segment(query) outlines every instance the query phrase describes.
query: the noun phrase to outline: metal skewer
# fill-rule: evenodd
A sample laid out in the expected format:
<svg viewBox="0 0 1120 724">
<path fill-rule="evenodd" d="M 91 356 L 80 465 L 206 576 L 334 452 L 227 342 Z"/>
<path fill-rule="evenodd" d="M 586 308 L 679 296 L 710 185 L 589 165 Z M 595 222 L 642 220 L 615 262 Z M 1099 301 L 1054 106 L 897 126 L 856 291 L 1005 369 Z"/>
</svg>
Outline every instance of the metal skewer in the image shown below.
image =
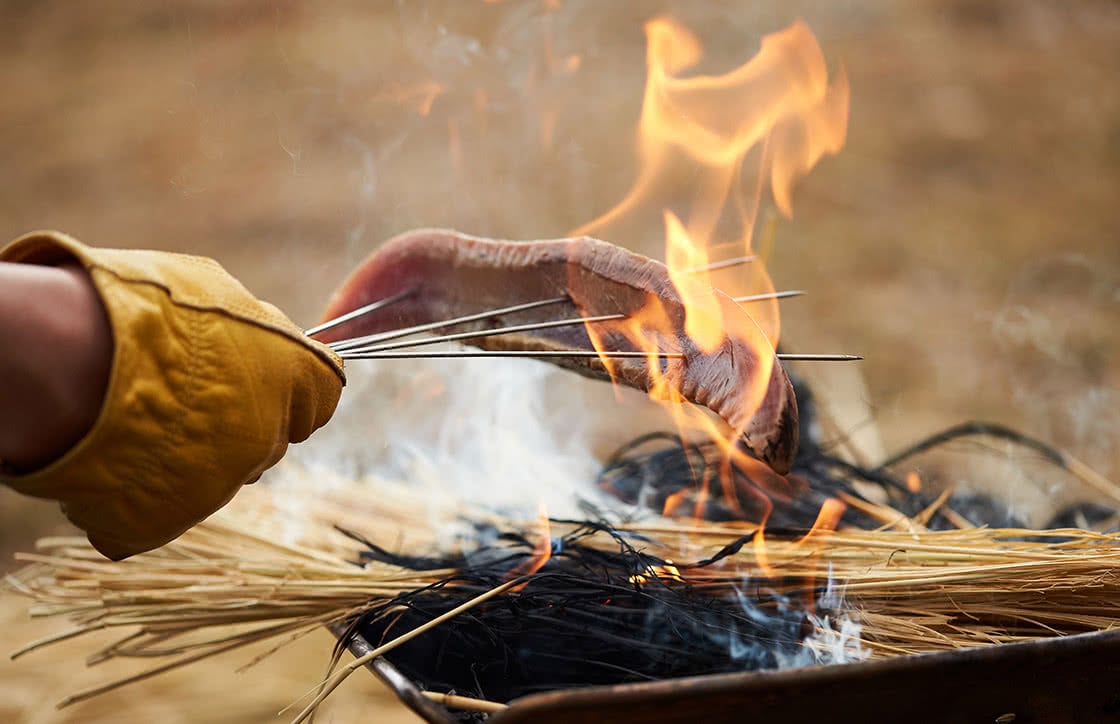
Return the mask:
<svg viewBox="0 0 1120 724">
<path fill-rule="evenodd" d="M 457 325 L 474 321 L 479 321 L 504 314 L 510 314 L 569 301 L 567 296 L 554 298 L 521 304 L 503 308 L 481 312 L 445 320 L 437 321 L 346 340 L 340 340 L 329 344 L 337 352 L 366 346 L 444 327 Z"/>
<path fill-rule="evenodd" d="M 500 357 L 523 358 L 646 358 L 654 356 L 661 358 L 683 358 L 686 354 L 678 352 L 603 351 L 585 350 L 462 350 L 406 351 L 364 351 L 358 350 L 340 355 L 344 360 L 357 359 L 394 359 Z"/>
<path fill-rule="evenodd" d="M 404 329 L 348 340 L 335 341 L 332 345 L 336 351 L 384 351 L 455 341 L 559 327 L 583 323 L 593 323 L 627 318 L 626 313 L 613 314 L 529 323 L 486 330 L 454 333 L 425 339 L 404 341 L 391 344 L 379 344 L 380 341 L 406 336 Z M 797 296 L 805 293 L 799 290 L 793 290 L 759 294 L 733 298 L 735 302 L 743 303 Z M 451 320 L 408 328 L 409 334 L 422 331 L 435 325 L 440 327 L 472 320 L 477 314 Z M 492 316 L 526 309 L 526 304 L 499 310 L 493 310 L 482 314 Z M 556 303 L 567 298 L 556 298 L 543 303 Z"/>
<path fill-rule="evenodd" d="M 328 330 L 369 313 L 401 301 L 415 293 L 415 289 L 411 289 L 389 297 L 375 301 L 303 331 L 305 335 L 312 336 Z"/>
<path fill-rule="evenodd" d="M 321 333 L 357 318 L 396 303 L 417 293 L 415 288 L 392 296 L 380 299 L 324 322 L 308 328 L 303 333 L 310 337 Z M 744 257 L 733 257 L 685 270 L 685 273 L 699 273 L 703 271 L 715 271 L 719 269 L 725 269 L 754 261 L 758 258 L 751 253 Z M 494 316 L 502 314 L 511 314 L 527 309 L 533 309 L 551 304 L 559 304 L 563 301 L 567 301 L 569 297 L 555 297 L 551 299 L 543 299 L 539 301 L 533 301 L 529 304 L 490 310 L 485 316 Z M 467 315 L 467 317 L 460 317 L 443 322 L 434 327 L 422 328 L 410 328 L 409 333 L 400 328 L 383 334 L 397 334 L 401 336 L 423 332 L 443 326 L 447 326 L 469 322 L 477 322 L 479 318 L 487 318 L 476 315 Z M 795 296 L 802 293 L 780 293 L 784 296 Z M 390 340 L 395 337 L 383 336 L 380 341 Z M 332 343 L 332 346 L 350 341 Z M 364 340 L 372 344 L 375 340 Z M 744 299 L 746 301 L 754 301 L 755 299 Z"/>
<path fill-rule="evenodd" d="M 462 332 L 415 340 L 409 340 L 354 349 L 349 349 L 350 353 L 359 352 L 384 351 L 436 344 L 444 342 L 455 341 L 523 332 L 588 323 L 593 323 L 626 318 L 627 314 L 617 313 L 590 317 L 579 317 L 567 319 L 523 324 L 485 330 Z"/>
<path fill-rule="evenodd" d="M 772 299 L 780 299 L 801 296 L 808 293 L 803 290 L 786 290 L 768 293 L 764 293 L 732 297 L 732 300 L 740 304 Z"/>
<path fill-rule="evenodd" d="M 306 336 L 312 336 L 402 300 L 414 294 L 416 290 L 412 289 L 384 299 L 378 300 L 305 330 Z M 727 268 L 755 261 L 757 256 L 747 255 L 732 258 L 688 269 L 686 273 L 691 274 Z M 554 304 L 569 300 L 564 296 L 529 304 L 533 306 L 518 305 L 500 310 L 493 310 L 487 313 L 491 316 L 534 308 L 550 304 Z M 437 326 L 448 326 L 468 321 L 477 321 L 476 315 L 469 315 L 469 318 L 459 318 L 441 323 Z M 404 337 L 404 330 L 395 330 L 393 334 L 399 333 Z M 790 293 L 785 296 L 795 296 Z"/>
<path fill-rule="evenodd" d="M 513 325 L 495 329 L 455 333 L 426 339 L 384 344 L 379 343 L 431 330 L 571 301 L 567 296 L 561 296 L 472 314 L 330 343 L 344 359 L 389 359 L 499 357 L 575 357 L 640 358 L 654 356 L 665 358 L 682 358 L 685 354 L 666 352 L 567 350 L 450 350 L 430 352 L 400 352 L 396 350 L 433 344 L 566 326 L 622 319 L 628 316 L 622 313 Z M 368 304 L 308 329 L 305 334 L 312 336 L 407 298 L 416 292 L 412 289 Z M 851 361 L 864 359 L 857 355 L 831 354 L 801 354 L 779 353 L 777 358 L 787 361 Z M 733 302 L 742 303 L 799 296 L 806 293 L 800 289 L 734 297 Z M 754 257 L 742 257 L 716 263 L 728 266 L 751 261 Z"/>
<path fill-rule="evenodd" d="M 672 352 L 609 351 L 600 352 L 591 350 L 477 350 L 396 351 L 360 350 L 344 353 L 340 356 L 345 360 L 356 359 L 412 359 L 435 358 L 485 358 L 492 357 L 521 358 L 565 358 L 647 358 L 653 356 L 661 358 L 684 358 L 686 353 Z M 779 353 L 775 356 L 781 361 L 855 361 L 862 360 L 863 356 L 844 354 L 819 354 Z"/>
<path fill-rule="evenodd" d="M 568 301 L 569 297 L 563 296 L 462 317 L 438 323 L 434 323 L 354 339 L 332 342 L 331 346 L 337 351 L 354 348 L 351 343 L 371 344 L 438 328 L 486 318 Z M 405 299 L 415 293 L 415 288 L 384 299 L 375 301 L 303 331 L 308 336 L 313 336 L 352 320 Z M 688 269 L 686 273 L 691 274 L 722 269 L 753 262 L 758 258 L 754 255 L 744 255 Z M 735 298 L 739 302 L 757 301 L 755 297 L 759 299 L 771 298 L 771 295 L 752 295 L 751 297 Z M 772 296 L 779 298 L 798 295 L 803 292 L 784 292 Z"/>
<path fill-rule="evenodd" d="M 753 262 L 758 258 L 754 255 L 744 255 L 746 256 L 735 257 L 704 265 L 687 269 L 685 273 L 691 274 L 709 271 L 714 271 Z"/>
<path fill-rule="evenodd" d="M 777 358 L 783 361 L 857 361 L 865 359 L 862 355 L 840 354 L 824 354 L 802 353 L 777 353 Z"/>
</svg>

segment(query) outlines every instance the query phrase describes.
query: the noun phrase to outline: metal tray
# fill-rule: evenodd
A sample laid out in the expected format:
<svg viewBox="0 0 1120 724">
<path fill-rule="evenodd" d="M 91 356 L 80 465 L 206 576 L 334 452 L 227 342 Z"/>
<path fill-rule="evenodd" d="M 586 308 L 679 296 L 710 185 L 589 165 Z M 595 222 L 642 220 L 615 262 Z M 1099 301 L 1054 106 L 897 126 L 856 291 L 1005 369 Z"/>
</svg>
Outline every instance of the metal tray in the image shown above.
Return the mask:
<svg viewBox="0 0 1120 724">
<path fill-rule="evenodd" d="M 493 724 L 601 721 L 641 724 L 688 721 L 717 722 L 817 722 L 839 724 L 879 721 L 912 724 L 996 723 L 1041 724 L 1120 722 L 1120 630 L 933 654 L 900 657 L 870 662 L 757 673 L 715 675 L 637 684 L 565 690 L 523 697 L 487 720 Z M 456 721 L 446 710 L 427 699 L 387 661 L 372 661 L 369 668 L 392 687 L 406 704 L 430 724 L 447 724 Z M 351 652 L 359 656 L 373 648 L 359 636 L 350 643 Z"/>
</svg>

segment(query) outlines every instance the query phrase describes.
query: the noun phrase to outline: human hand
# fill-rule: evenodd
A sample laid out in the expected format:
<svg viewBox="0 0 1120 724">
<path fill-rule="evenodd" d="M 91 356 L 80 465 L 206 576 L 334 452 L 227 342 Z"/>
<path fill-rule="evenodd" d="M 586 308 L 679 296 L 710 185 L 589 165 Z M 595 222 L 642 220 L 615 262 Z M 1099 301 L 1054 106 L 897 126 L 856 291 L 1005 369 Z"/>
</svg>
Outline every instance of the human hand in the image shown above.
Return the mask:
<svg viewBox="0 0 1120 724">
<path fill-rule="evenodd" d="M 50 263 L 74 259 L 88 271 L 108 315 L 113 337 L 113 358 L 109 381 L 99 416 L 87 434 L 58 459 L 35 471 L 2 476 L 2 481 L 27 494 L 59 500 L 67 517 L 86 532 L 92 545 L 109 558 L 120 559 L 165 544 L 224 505 L 243 484 L 252 482 L 283 456 L 290 442 L 300 442 L 330 419 L 345 381 L 341 361 L 328 347 L 309 339 L 276 308 L 255 298 L 213 260 L 164 252 L 92 248 L 56 232 L 35 232 L 0 250 L 0 261 Z"/>
</svg>

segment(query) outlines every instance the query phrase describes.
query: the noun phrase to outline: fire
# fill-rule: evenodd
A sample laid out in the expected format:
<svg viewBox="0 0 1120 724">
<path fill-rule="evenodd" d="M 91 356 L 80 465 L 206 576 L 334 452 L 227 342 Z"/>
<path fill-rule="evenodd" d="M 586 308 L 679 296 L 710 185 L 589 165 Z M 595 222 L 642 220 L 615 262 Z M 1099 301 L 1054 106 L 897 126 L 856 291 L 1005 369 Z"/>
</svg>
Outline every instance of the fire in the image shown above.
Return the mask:
<svg viewBox="0 0 1120 724">
<path fill-rule="evenodd" d="M 690 488 L 684 487 L 679 490 L 667 496 L 663 505 L 662 514 L 667 517 L 673 517 L 681 515 L 688 515 L 687 508 L 689 498 Z M 703 510 L 699 501 L 700 496 L 698 496 L 696 505 L 698 510 L 696 517 L 700 517 L 699 513 Z M 701 496 L 707 491 L 701 490 Z"/>
<path fill-rule="evenodd" d="M 775 576 L 774 571 L 769 561 L 769 557 L 765 541 L 765 530 L 764 526 L 760 526 L 756 532 L 752 542 L 756 563 L 761 573 L 766 577 L 771 578 Z"/>
<path fill-rule="evenodd" d="M 814 561 L 818 558 L 830 534 L 836 530 L 847 507 L 845 503 L 835 498 L 828 498 L 823 504 L 812 527 L 795 545 L 799 546 L 812 545 L 810 558 Z M 815 588 L 816 582 L 814 578 L 807 578 L 804 583 L 805 590 L 811 590 Z M 808 600 L 808 606 L 813 607 L 813 600 Z"/>
<path fill-rule="evenodd" d="M 830 79 L 822 50 L 808 27 L 800 21 L 763 39 L 758 55 L 723 75 L 685 75 L 701 60 L 703 47 L 690 32 L 673 19 L 662 17 L 647 22 L 647 82 L 637 131 L 639 174 L 631 190 L 616 207 L 572 233 L 617 238 L 610 230 L 638 216 L 659 213 L 664 227 L 666 264 L 684 310 L 684 320 L 674 319 L 656 299 L 622 321 L 587 326 L 596 349 L 607 349 L 607 338 L 621 336 L 637 349 L 649 352 L 650 397 L 668 404 L 684 436 L 699 434 L 718 441 L 725 459 L 719 485 L 729 509 L 741 511 L 740 498 L 789 493 L 787 484 L 750 457 L 736 444 L 744 430 L 731 429 L 686 402 L 679 385 L 680 362 L 657 356 L 690 344 L 703 353 L 719 351 L 729 337 L 748 343 L 760 361 L 749 390 L 744 390 L 748 410 L 757 409 L 766 392 L 781 331 L 776 300 L 750 305 L 750 316 L 738 313 L 729 297 L 772 292 L 774 287 L 761 260 L 733 271 L 703 271 L 711 263 L 727 257 L 752 255 L 752 236 L 766 189 L 780 214 L 792 215 L 792 188 L 824 155 L 838 153 L 846 137 L 849 87 L 842 69 Z M 683 491 L 666 499 L 665 514 L 681 514 L 689 496 Z M 748 472 L 748 490 L 732 481 L 732 465 Z M 764 562 L 764 539 L 760 532 L 755 548 Z M 763 502 L 759 523 L 764 524 L 770 508 Z M 613 374 L 611 360 L 603 357 L 603 365 Z"/>
<path fill-rule="evenodd" d="M 727 334 L 719 324 L 722 317 L 719 300 L 713 287 L 696 279 L 691 269 L 707 267 L 709 259 L 707 250 L 694 242 L 674 212 L 666 210 L 664 215 L 667 240 L 666 261 L 670 277 L 680 294 L 686 310 L 685 333 L 702 350 L 709 353 L 717 351 Z"/>
<path fill-rule="evenodd" d="M 628 582 L 637 586 L 647 583 L 652 577 L 664 582 L 686 583 L 686 581 L 681 575 L 679 570 L 672 560 L 666 559 L 661 565 L 651 565 L 646 568 L 643 573 L 637 573 L 629 576 Z"/>
<path fill-rule="evenodd" d="M 754 545 L 761 569 L 768 571 L 763 530 L 776 500 L 793 497 L 795 485 L 745 453 L 739 443 L 743 433 L 688 402 L 681 388 L 683 361 L 661 357 L 660 352 L 718 353 L 731 337 L 750 346 L 759 363 L 742 395 L 746 414 L 763 402 L 771 376 L 781 331 L 777 300 L 767 299 L 737 308 L 731 297 L 771 293 L 775 290 L 754 240 L 755 228 L 768 205 L 785 217 L 791 216 L 793 186 L 825 155 L 838 153 L 846 137 L 849 89 L 843 69 L 830 76 L 822 50 L 808 27 L 801 21 L 765 37 L 756 56 L 722 75 L 689 75 L 703 57 L 702 43 L 677 21 L 664 17 L 647 21 L 647 79 L 637 131 L 638 175 L 632 188 L 616 206 L 572 234 L 591 234 L 615 241 L 625 240 L 615 230 L 641 216 L 662 224 L 665 237 L 664 259 L 682 309 L 670 311 L 655 297 L 623 320 L 588 325 L 588 334 L 598 350 L 618 347 L 619 338 L 646 354 L 651 397 L 670 408 L 683 436 L 716 440 L 722 458 L 711 465 L 697 489 L 684 489 L 666 497 L 664 515 L 701 517 L 710 504 L 719 502 L 736 517 L 749 518 L 760 525 Z M 462 174 L 473 133 L 487 133 L 489 114 L 507 101 L 500 88 L 480 86 L 455 94 L 434 80 L 393 89 L 383 97 L 426 116 L 432 113 L 446 122 L 451 166 Z M 529 63 L 521 92 L 539 114 L 539 141 L 545 151 L 553 145 L 560 105 L 551 93 L 555 84 L 580 71 L 584 58 L 561 49 L 551 17 L 546 12 L 538 56 Z M 533 556 L 517 568 L 516 575 L 535 572 L 545 565 L 551 552 L 548 521 L 543 512 Z M 707 271 L 724 258 L 756 255 L 752 264 Z M 823 531 L 835 510 L 827 505 L 819 522 Z M 456 102 L 468 103 L 462 114 L 450 113 Z M 545 9 L 559 8 L 558 0 L 545 0 Z M 603 357 L 603 365 L 613 374 L 612 359 Z"/>
<path fill-rule="evenodd" d="M 551 523 L 545 507 L 542 503 L 539 510 L 537 529 L 537 536 L 530 558 L 509 570 L 506 576 L 508 581 L 522 576 L 528 576 L 540 571 L 551 558 L 552 550 Z M 509 590 L 516 592 L 523 588 L 527 584 L 521 584 Z"/>
<path fill-rule="evenodd" d="M 845 503 L 835 498 L 828 498 L 822 506 L 813 525 L 799 543 L 821 538 L 836 529 L 847 507 Z"/>
</svg>

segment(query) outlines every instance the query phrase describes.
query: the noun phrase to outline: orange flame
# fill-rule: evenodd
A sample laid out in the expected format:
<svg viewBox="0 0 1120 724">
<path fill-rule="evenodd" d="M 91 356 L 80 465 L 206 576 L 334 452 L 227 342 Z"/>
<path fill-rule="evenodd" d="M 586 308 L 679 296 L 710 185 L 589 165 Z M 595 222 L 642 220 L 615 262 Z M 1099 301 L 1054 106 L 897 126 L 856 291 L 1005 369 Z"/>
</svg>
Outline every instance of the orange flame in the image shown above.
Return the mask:
<svg viewBox="0 0 1120 724">
<path fill-rule="evenodd" d="M 808 532 L 796 543 L 798 547 L 812 542 L 814 545 L 810 560 L 815 561 L 821 555 L 821 551 L 829 536 L 838 526 L 847 507 L 845 503 L 835 498 L 829 498 L 823 503 L 814 523 Z M 803 586 L 804 590 L 813 590 L 816 585 L 816 577 L 809 577 L 804 580 Z M 811 610 L 815 608 L 815 604 L 811 596 L 806 602 Z M 810 568 L 815 566 L 810 564 Z"/>
<path fill-rule="evenodd" d="M 845 503 L 835 498 L 828 498 L 823 504 L 813 525 L 799 543 L 803 543 L 810 540 L 818 540 L 836 529 L 847 507 Z"/>
<path fill-rule="evenodd" d="M 800 21 L 763 39 L 757 56 L 724 75 L 682 75 L 699 62 L 703 50 L 698 40 L 674 19 L 660 18 L 647 22 L 647 81 L 638 128 L 639 176 L 624 200 L 600 217 L 571 233 L 618 237 L 610 231 L 640 215 L 658 212 L 665 227 L 665 262 L 684 309 L 683 332 L 699 351 L 714 352 L 731 336 L 752 346 L 760 363 L 749 390 L 742 391 L 748 412 L 762 403 L 781 331 L 776 300 L 750 306 L 751 316 L 732 314 L 726 296 L 715 293 L 714 273 L 698 271 L 717 257 L 752 254 L 751 239 L 764 188 L 769 188 L 773 203 L 782 214 L 790 216 L 793 185 L 826 154 L 835 154 L 842 146 L 846 136 L 849 90 L 843 69 L 830 80 L 821 48 L 807 26 Z M 720 443 L 726 474 L 720 483 L 729 508 L 738 509 L 741 493 L 730 481 L 730 463 L 748 469 L 757 489 L 749 495 L 769 494 L 784 486 L 752 472 L 758 465 L 735 444 L 743 430 L 732 430 L 686 402 L 679 385 L 680 368 L 655 353 L 679 351 L 682 320 L 673 320 L 658 299 L 650 299 L 643 308 L 622 321 L 587 326 L 595 348 L 605 350 L 607 337 L 622 336 L 637 349 L 649 352 L 650 397 L 668 404 L 683 434 L 699 433 Z M 719 289 L 731 296 L 772 292 L 773 286 L 763 264 L 757 263 L 718 273 Z M 679 492 L 666 500 L 665 513 L 679 513 L 687 495 Z M 603 357 L 603 365 L 614 375 L 611 359 Z M 757 537 L 758 550 L 764 555 L 764 537 Z M 770 510 L 763 503 L 761 524 Z"/>
<path fill-rule="evenodd" d="M 670 277 L 680 294 L 686 313 L 684 329 L 687 335 L 702 350 L 709 353 L 717 351 L 727 336 L 720 323 L 722 316 L 719 300 L 713 287 L 696 279 L 691 270 L 705 267 L 708 263 L 708 250 L 694 242 L 674 212 L 666 210 L 664 214 L 667 241 L 666 262 Z"/>
<path fill-rule="evenodd" d="M 633 574 L 628 577 L 628 582 L 637 586 L 647 583 L 650 578 L 656 578 L 663 582 L 671 581 L 677 583 L 685 583 L 686 581 L 681 575 L 679 569 L 674 565 L 672 560 L 666 559 L 662 565 L 651 565 L 646 568 L 644 573 Z"/>
<path fill-rule="evenodd" d="M 675 517 L 680 516 L 688 502 L 689 498 L 690 489 L 686 487 L 682 487 L 681 489 L 667 496 L 663 504 L 662 515 L 669 517 Z"/>
<path fill-rule="evenodd" d="M 527 560 L 510 569 L 506 575 L 506 580 L 511 580 L 523 576 L 531 575 L 539 571 L 550 560 L 552 551 L 551 524 L 545 508 L 542 504 L 539 510 L 537 532 L 537 538 L 530 556 Z M 528 582 L 516 586 L 510 590 L 514 592 L 521 590 Z"/>
<path fill-rule="evenodd" d="M 756 532 L 752 542 L 756 562 L 763 576 L 770 578 L 774 577 L 774 569 L 770 564 L 765 541 L 764 527 L 760 527 Z"/>
</svg>

